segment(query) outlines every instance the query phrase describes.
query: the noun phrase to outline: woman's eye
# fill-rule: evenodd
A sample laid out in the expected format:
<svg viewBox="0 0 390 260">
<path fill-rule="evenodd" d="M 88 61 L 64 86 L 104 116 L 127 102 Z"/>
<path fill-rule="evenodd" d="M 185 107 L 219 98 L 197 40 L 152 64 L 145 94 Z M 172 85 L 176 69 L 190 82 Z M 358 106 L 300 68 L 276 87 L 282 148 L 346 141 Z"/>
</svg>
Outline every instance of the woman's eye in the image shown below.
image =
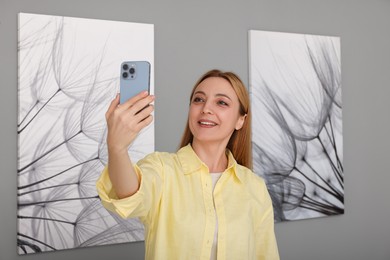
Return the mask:
<svg viewBox="0 0 390 260">
<path fill-rule="evenodd" d="M 228 104 L 224 101 L 220 100 L 219 102 L 218 100 L 218 104 L 224 106 L 228 106 Z"/>
<path fill-rule="evenodd" d="M 195 97 L 193 100 L 193 102 L 198 103 L 203 101 L 203 99 L 199 97 Z"/>
</svg>

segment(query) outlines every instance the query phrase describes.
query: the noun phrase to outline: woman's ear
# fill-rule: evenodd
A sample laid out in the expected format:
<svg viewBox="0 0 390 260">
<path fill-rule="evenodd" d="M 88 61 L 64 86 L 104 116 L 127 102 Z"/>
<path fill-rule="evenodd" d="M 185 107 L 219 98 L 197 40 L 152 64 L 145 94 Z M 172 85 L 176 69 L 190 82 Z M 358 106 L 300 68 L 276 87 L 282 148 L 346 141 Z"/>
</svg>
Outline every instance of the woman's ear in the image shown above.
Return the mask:
<svg viewBox="0 0 390 260">
<path fill-rule="evenodd" d="M 240 130 L 243 126 L 244 123 L 247 116 L 247 114 L 244 115 L 239 117 L 239 118 L 236 124 L 235 129 L 236 130 Z"/>
</svg>

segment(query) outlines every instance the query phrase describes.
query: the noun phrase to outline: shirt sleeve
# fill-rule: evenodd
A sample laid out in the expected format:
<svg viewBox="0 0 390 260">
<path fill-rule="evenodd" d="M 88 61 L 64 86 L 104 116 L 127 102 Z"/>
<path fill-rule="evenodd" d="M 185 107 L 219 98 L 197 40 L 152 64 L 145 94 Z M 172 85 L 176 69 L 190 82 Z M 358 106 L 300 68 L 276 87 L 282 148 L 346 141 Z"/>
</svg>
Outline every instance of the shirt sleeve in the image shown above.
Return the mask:
<svg viewBox="0 0 390 260">
<path fill-rule="evenodd" d="M 131 196 L 125 198 L 119 199 L 114 191 L 108 172 L 108 167 L 106 166 L 103 171 L 96 184 L 97 191 L 103 205 L 106 209 L 119 215 L 120 217 L 125 218 L 139 217 L 143 222 L 147 216 L 156 209 L 156 206 L 161 198 L 163 177 L 162 179 L 163 166 L 157 154 L 158 153 L 152 153 L 133 166 L 140 182 L 139 190 Z"/>
<path fill-rule="evenodd" d="M 272 202 L 265 183 L 261 178 L 259 193 L 260 191 L 259 197 L 261 197 L 263 201 L 263 212 L 261 216 L 255 231 L 256 243 L 256 259 L 273 260 L 279 260 L 280 258 L 276 239 L 274 229 L 274 216 Z"/>
</svg>

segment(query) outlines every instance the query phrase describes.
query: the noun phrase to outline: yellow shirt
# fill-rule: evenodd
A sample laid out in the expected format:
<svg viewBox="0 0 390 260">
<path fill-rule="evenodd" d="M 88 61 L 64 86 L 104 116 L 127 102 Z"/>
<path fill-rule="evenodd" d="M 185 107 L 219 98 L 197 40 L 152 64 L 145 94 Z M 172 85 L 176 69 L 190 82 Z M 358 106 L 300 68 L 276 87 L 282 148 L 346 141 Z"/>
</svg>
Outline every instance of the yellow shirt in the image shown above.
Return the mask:
<svg viewBox="0 0 390 260">
<path fill-rule="evenodd" d="M 228 168 L 223 172 L 212 193 L 212 182 L 208 168 L 197 156 L 190 145 L 182 148 L 176 153 L 166 153 L 156 152 L 147 156 L 136 164 L 135 168 L 140 180 L 140 188 L 135 194 L 127 198 L 118 199 L 113 191 L 106 167 L 97 183 L 97 189 L 102 202 L 105 208 L 118 214 L 123 218 L 139 217 L 145 226 L 145 258 L 160 260 L 193 260 L 198 259 L 209 260 L 213 242 L 217 216 L 218 222 L 218 236 L 217 259 L 247 260 L 254 259 L 279 259 L 277 245 L 274 233 L 274 223 L 272 203 L 264 181 L 250 170 L 238 164 L 229 151 L 228 156 Z"/>
</svg>

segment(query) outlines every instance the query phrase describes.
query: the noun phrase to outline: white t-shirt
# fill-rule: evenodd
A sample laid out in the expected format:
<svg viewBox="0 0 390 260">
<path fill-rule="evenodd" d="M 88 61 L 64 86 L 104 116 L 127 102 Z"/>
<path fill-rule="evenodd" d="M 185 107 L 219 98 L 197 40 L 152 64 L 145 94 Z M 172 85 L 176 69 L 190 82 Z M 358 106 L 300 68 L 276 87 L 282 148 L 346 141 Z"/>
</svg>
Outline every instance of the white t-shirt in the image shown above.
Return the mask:
<svg viewBox="0 0 390 260">
<path fill-rule="evenodd" d="M 216 260 L 217 258 L 217 251 L 218 233 L 218 219 L 216 216 L 216 225 L 215 230 L 214 239 L 211 251 L 211 255 L 210 260 Z M 211 174 L 212 182 L 212 189 L 213 191 L 217 182 L 221 176 L 222 173 L 209 173 Z M 215 204 L 214 206 L 214 211 L 215 209 Z"/>
</svg>

